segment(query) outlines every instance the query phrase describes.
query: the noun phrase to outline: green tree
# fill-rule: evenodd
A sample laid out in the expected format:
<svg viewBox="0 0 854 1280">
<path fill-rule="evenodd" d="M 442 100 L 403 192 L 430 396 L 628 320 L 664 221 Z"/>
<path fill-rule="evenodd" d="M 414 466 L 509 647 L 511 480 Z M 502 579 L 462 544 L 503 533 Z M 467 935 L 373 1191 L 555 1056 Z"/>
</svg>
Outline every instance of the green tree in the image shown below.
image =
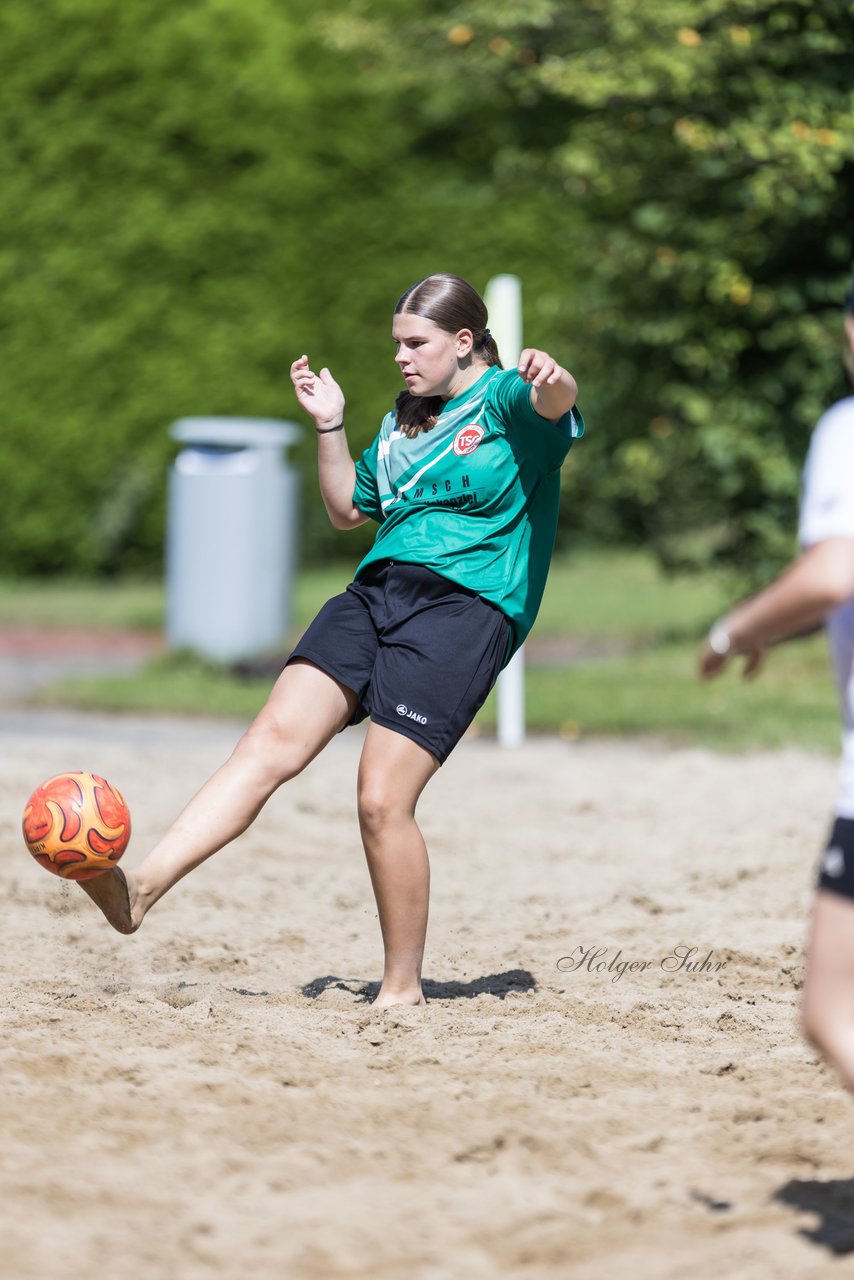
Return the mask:
<svg viewBox="0 0 854 1280">
<path fill-rule="evenodd" d="M 372 58 L 357 57 L 334 36 L 330 20 L 350 15 L 348 0 L 331 0 L 309 16 L 299 0 L 140 0 L 117 6 L 109 0 L 8 0 L 0 9 L 0 389 L 1 546 L 4 572 L 114 571 L 157 566 L 162 546 L 169 421 L 186 414 L 298 415 L 288 380 L 289 361 L 304 350 L 333 369 L 348 395 L 348 426 L 355 449 L 367 444 L 400 387 L 390 340 L 391 306 L 406 286 L 436 268 L 460 271 L 482 285 L 492 272 L 531 266 L 545 278 L 552 269 L 533 233 L 541 197 L 495 201 L 489 148 L 476 128 L 467 136 L 439 121 L 428 146 L 422 113 L 399 101 L 392 77 L 376 76 Z M 357 554 L 371 532 L 359 530 L 345 543 L 329 527 L 315 490 L 313 444 L 308 432 L 300 456 L 307 470 L 302 539 L 311 553 Z"/>
<path fill-rule="evenodd" d="M 501 118 L 492 164 L 495 190 L 547 189 L 569 220 L 574 278 L 556 275 L 539 300 L 571 344 L 591 429 L 581 467 L 567 469 L 566 521 L 604 534 L 651 541 L 668 563 L 704 563 L 716 558 L 763 574 L 790 552 L 798 475 L 810 429 L 826 404 L 844 392 L 839 335 L 841 298 L 852 260 L 851 212 L 854 198 L 854 8 L 840 0 L 664 0 L 644 6 L 633 0 L 509 0 L 501 5 L 473 0 L 414 18 L 403 30 L 387 4 L 370 0 L 349 32 L 395 73 L 401 98 L 420 101 L 426 135 L 469 134 L 480 119 Z M 543 251 L 566 260 L 560 230 Z M 401 61 L 398 50 L 417 43 L 420 57 Z"/>
</svg>

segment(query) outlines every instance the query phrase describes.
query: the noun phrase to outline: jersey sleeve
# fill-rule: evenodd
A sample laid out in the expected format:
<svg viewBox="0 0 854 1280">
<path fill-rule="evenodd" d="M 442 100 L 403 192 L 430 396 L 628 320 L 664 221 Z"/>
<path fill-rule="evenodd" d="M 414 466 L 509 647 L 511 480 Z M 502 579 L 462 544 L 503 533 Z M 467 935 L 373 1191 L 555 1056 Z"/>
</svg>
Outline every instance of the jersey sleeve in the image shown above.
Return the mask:
<svg viewBox="0 0 854 1280">
<path fill-rule="evenodd" d="M 374 440 L 363 452 L 355 464 L 356 479 L 353 495 L 353 503 L 363 513 L 381 524 L 384 518 L 380 499 L 377 474 L 380 438 L 381 433 L 378 433 Z"/>
<path fill-rule="evenodd" d="M 556 421 L 544 418 L 536 412 L 531 402 L 531 389 L 514 368 L 503 372 L 495 378 L 491 388 L 492 400 L 505 426 L 509 438 L 544 471 L 556 470 L 561 466 L 574 440 L 584 434 L 584 422 L 581 413 L 575 406 Z"/>
<path fill-rule="evenodd" d="M 799 528 L 799 541 L 805 548 L 831 537 L 854 537 L 854 396 L 834 406 L 818 423 L 811 442 L 804 471 Z"/>
</svg>

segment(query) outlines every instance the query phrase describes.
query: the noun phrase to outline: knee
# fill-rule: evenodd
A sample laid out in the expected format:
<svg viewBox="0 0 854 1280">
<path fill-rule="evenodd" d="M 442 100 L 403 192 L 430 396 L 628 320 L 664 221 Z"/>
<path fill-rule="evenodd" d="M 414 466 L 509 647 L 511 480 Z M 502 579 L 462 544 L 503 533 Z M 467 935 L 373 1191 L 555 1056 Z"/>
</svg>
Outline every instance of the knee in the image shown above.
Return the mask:
<svg viewBox="0 0 854 1280">
<path fill-rule="evenodd" d="M 252 771 L 263 777 L 266 784 L 272 789 L 301 772 L 309 761 L 309 755 L 297 734 L 289 727 L 281 723 L 264 708 L 237 745 L 235 753 Z"/>
<path fill-rule="evenodd" d="M 409 810 L 401 804 L 395 793 L 393 782 L 383 777 L 360 780 L 358 790 L 358 815 L 362 830 L 368 833 L 376 833 L 385 829 L 403 817 L 411 817 Z"/>
</svg>

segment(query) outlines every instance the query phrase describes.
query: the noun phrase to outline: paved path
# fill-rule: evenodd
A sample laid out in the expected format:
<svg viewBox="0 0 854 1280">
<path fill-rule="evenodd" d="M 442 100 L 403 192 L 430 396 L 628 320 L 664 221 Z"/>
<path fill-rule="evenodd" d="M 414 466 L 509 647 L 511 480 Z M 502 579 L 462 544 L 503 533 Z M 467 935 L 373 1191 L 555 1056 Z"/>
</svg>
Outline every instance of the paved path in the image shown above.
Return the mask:
<svg viewBox="0 0 854 1280">
<path fill-rule="evenodd" d="M 24 627 L 1 627 L 0 632 L 0 707 L 21 702 L 37 690 L 65 676 L 127 672 L 138 667 L 162 650 L 162 639 L 157 633 L 119 630 L 67 629 L 48 630 Z"/>
</svg>

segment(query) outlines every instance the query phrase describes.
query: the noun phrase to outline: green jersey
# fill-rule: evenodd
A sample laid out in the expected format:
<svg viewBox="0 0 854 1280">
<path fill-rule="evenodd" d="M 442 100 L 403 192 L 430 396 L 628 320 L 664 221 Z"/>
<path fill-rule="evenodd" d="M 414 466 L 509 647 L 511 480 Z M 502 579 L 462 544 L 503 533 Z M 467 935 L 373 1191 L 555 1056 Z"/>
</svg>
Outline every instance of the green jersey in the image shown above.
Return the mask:
<svg viewBox="0 0 854 1280">
<path fill-rule="evenodd" d="M 394 412 L 387 414 L 376 438 L 356 462 L 355 507 L 380 523 L 373 546 L 356 570 L 356 579 L 372 563 L 385 560 L 419 564 L 498 605 L 511 622 L 512 634 L 507 660 L 521 644 L 534 622 L 543 594 L 556 533 L 560 491 L 560 467 L 574 439 L 584 434 L 583 418 L 575 408 L 554 423 L 538 415 L 530 403 L 531 389 L 515 371 L 491 367 L 466 392 L 446 403 L 433 429 L 410 438 L 398 430 Z"/>
</svg>

